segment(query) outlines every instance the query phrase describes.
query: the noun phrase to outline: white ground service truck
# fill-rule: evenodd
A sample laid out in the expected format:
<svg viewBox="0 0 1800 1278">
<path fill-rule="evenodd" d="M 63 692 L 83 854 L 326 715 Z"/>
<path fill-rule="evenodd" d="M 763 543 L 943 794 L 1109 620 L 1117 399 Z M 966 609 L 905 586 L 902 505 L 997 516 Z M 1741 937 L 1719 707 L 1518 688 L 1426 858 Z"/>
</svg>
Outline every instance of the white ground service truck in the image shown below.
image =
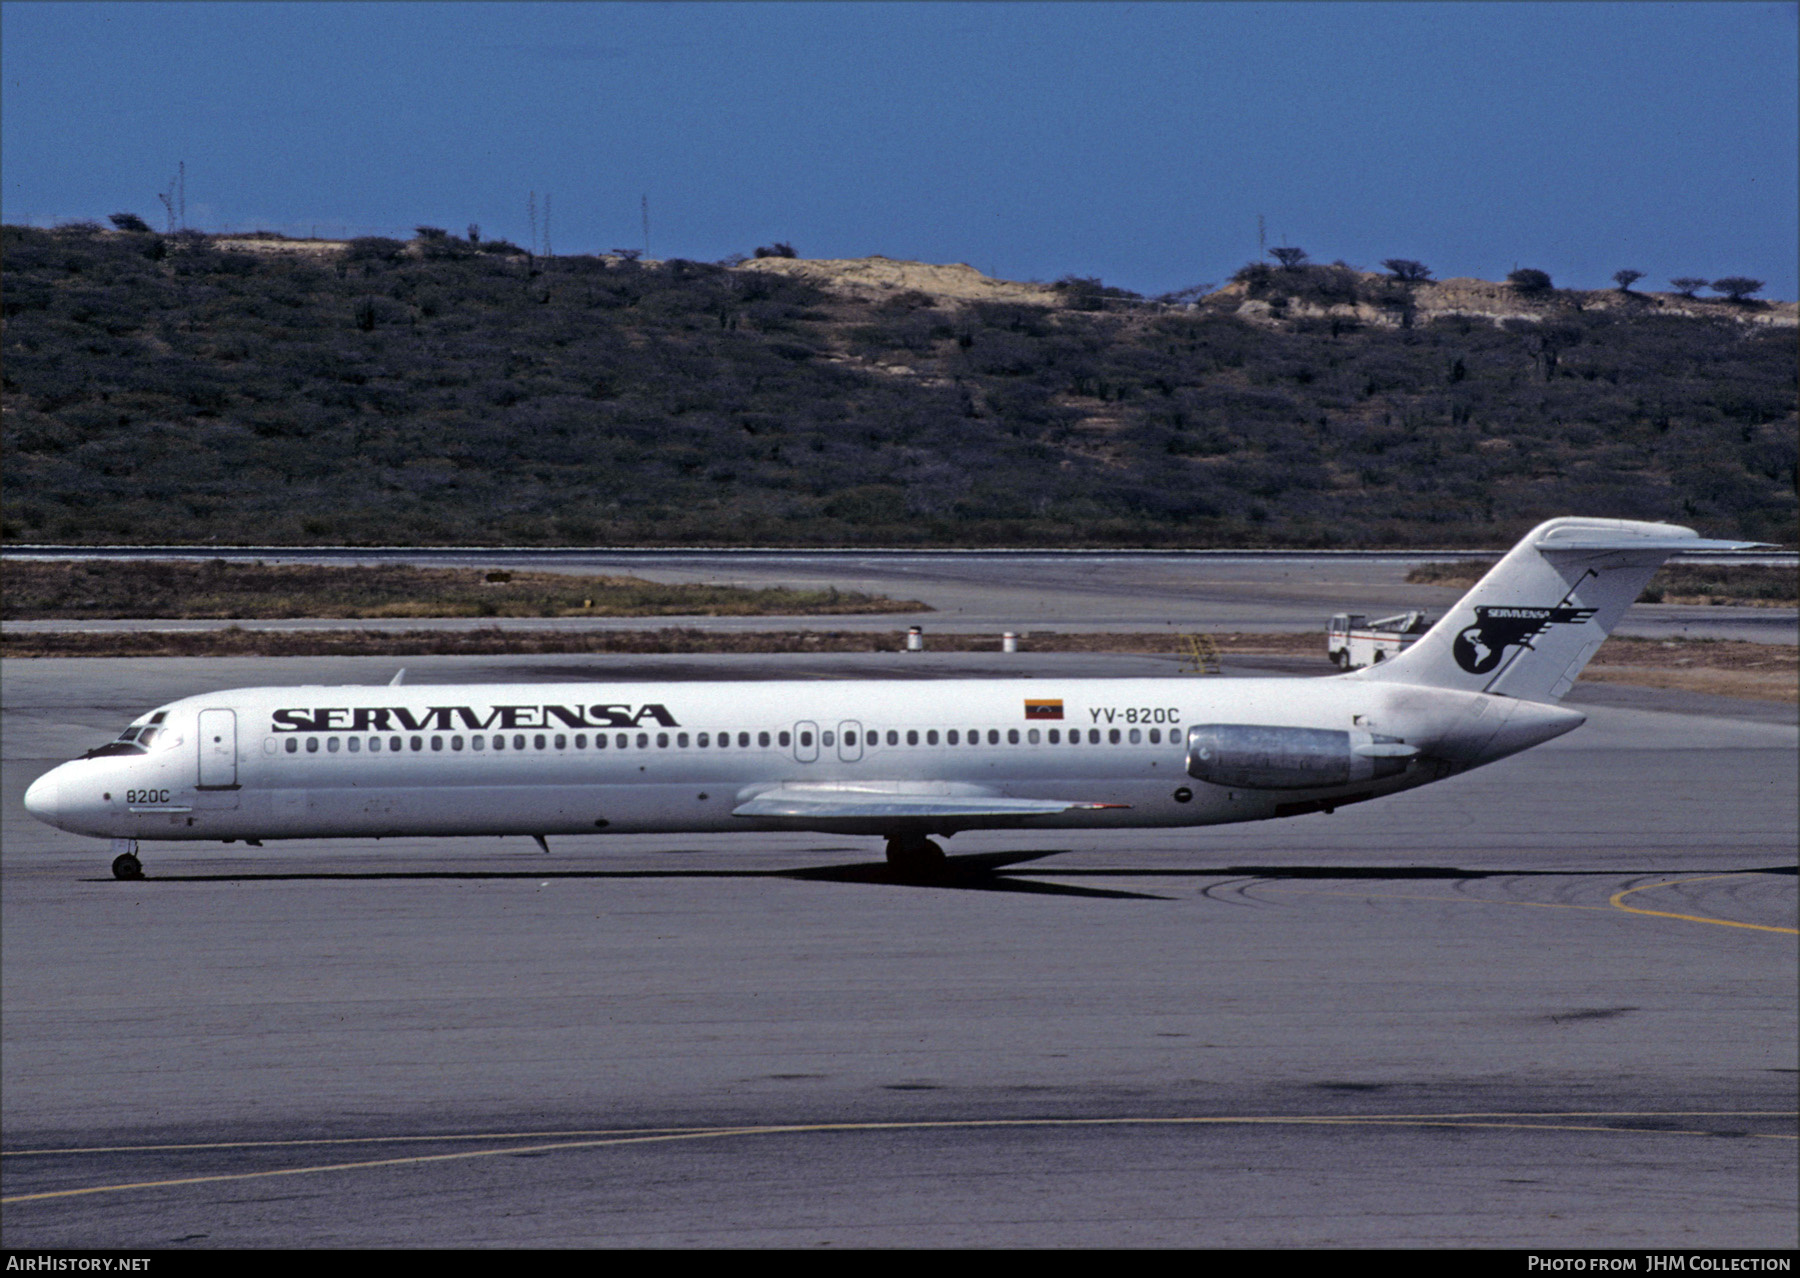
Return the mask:
<svg viewBox="0 0 1800 1278">
<path fill-rule="evenodd" d="M 1327 655 L 1340 669 L 1347 670 L 1366 667 L 1394 657 L 1417 641 L 1432 626 L 1431 618 L 1424 612 L 1415 610 L 1371 621 L 1363 614 L 1336 614 L 1328 624 Z"/>
</svg>

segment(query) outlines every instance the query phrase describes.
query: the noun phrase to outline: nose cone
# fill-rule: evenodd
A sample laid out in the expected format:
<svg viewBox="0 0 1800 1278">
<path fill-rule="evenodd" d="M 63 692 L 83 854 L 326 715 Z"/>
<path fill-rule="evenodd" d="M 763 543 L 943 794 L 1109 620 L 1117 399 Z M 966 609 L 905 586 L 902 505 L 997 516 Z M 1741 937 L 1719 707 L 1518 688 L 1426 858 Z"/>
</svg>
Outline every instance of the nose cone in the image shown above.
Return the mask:
<svg viewBox="0 0 1800 1278">
<path fill-rule="evenodd" d="M 54 825 L 57 821 L 60 788 L 59 767 L 50 771 L 31 784 L 23 799 L 26 810 L 38 819 Z"/>
</svg>

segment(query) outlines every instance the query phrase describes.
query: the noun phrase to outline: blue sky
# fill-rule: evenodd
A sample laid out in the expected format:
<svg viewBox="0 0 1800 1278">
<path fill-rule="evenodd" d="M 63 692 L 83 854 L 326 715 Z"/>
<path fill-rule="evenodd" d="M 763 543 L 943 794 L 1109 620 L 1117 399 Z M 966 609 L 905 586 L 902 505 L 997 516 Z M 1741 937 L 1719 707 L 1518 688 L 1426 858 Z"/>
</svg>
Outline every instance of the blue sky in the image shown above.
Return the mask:
<svg viewBox="0 0 1800 1278">
<path fill-rule="evenodd" d="M 1800 231 L 1800 6 L 1785 4 L 722 4 L 104 4 L 0 3 L 0 216 L 40 224 L 130 210 L 161 226 L 160 192 L 185 161 L 188 222 L 203 229 L 403 235 L 421 223 L 529 242 L 528 195 L 547 200 L 558 254 L 643 245 L 642 200 L 648 197 L 651 255 L 714 260 L 783 239 L 806 257 L 885 256 L 969 264 L 1003 278 L 1052 280 L 1074 273 L 1150 294 L 1223 279 L 1257 254 L 1259 214 L 1268 240 L 1371 269 L 1390 256 L 1423 260 L 1438 274 L 1500 278 L 1517 265 L 1546 269 L 1560 286 L 1605 287 L 1617 268 L 1641 269 L 1650 288 L 1675 275 L 1760 277 L 1770 297 L 1796 298 Z"/>
</svg>

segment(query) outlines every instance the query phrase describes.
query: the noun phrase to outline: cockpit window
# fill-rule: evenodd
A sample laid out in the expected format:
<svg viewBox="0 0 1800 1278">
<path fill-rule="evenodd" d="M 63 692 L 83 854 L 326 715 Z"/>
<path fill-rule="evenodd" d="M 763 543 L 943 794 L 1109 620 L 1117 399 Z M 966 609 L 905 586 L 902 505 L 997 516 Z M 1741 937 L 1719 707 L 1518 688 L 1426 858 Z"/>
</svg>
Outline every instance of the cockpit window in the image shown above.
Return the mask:
<svg viewBox="0 0 1800 1278">
<path fill-rule="evenodd" d="M 132 723 L 112 742 L 88 751 L 83 757 L 89 758 L 146 753 L 154 741 L 162 738 L 162 746 L 178 744 L 180 738 L 169 738 L 162 727 L 167 716 L 167 711 L 157 711 Z"/>
</svg>

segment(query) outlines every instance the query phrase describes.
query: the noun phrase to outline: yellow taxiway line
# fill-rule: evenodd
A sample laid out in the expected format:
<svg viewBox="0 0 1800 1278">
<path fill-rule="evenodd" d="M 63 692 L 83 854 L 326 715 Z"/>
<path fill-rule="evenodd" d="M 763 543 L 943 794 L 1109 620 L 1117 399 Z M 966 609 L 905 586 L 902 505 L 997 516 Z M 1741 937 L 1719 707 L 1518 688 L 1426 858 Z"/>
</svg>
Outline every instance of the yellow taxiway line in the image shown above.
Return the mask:
<svg viewBox="0 0 1800 1278">
<path fill-rule="evenodd" d="M 1196 1116 L 1104 1118 L 1060 1118 L 869 1122 L 766 1125 L 618 1132 L 590 1137 L 586 1132 L 414 1137 L 378 1137 L 365 1140 L 222 1143 L 182 1146 L 105 1147 L 88 1150 L 46 1150 L 10 1151 L 9 1156 L 243 1148 L 326 1143 L 381 1143 L 424 1140 L 530 1140 L 534 1143 L 493 1148 L 120 1183 L 6 1196 L 0 1203 L 11 1204 L 98 1194 L 268 1178 L 596 1148 L 742 1136 L 968 1129 L 1148 1126 L 1417 1126 L 1675 1136 L 1713 1135 L 1706 1130 L 1621 1126 L 1595 1120 L 1626 1119 L 1800 1117 L 1800 1111 L 1581 1111 L 1575 1112 L 1376 1115 Z M 1754 1133 L 1767 1139 L 1800 1140 L 1783 1133 Z"/>
</svg>

